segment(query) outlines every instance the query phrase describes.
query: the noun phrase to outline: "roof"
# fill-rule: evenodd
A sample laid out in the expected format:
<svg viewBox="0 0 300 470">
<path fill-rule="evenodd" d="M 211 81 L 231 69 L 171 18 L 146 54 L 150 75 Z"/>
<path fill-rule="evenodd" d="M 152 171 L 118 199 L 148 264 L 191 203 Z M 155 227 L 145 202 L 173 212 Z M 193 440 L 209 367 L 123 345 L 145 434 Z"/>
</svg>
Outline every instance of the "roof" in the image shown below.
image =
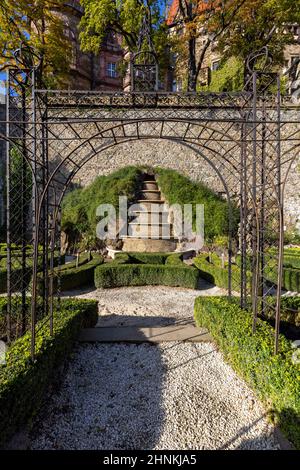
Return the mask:
<svg viewBox="0 0 300 470">
<path fill-rule="evenodd" d="M 176 18 L 177 14 L 179 10 L 179 0 L 173 0 L 170 6 L 167 16 L 166 23 L 171 26 L 174 22 Z M 202 12 L 210 9 L 212 5 L 216 3 L 216 0 L 199 0 L 199 4 L 198 6 L 199 12 Z"/>
</svg>

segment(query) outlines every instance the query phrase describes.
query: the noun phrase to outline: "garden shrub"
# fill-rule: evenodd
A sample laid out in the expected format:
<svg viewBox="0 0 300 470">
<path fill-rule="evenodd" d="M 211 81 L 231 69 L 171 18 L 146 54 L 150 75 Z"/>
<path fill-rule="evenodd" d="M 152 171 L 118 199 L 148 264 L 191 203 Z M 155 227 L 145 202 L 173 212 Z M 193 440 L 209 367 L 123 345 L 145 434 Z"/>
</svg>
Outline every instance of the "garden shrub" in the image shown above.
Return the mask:
<svg viewBox="0 0 300 470">
<path fill-rule="evenodd" d="M 300 269 L 293 268 L 285 266 L 283 267 L 282 284 L 283 288 L 289 291 L 296 292 L 300 292 Z M 272 265 L 265 270 L 267 279 L 271 282 L 275 284 L 277 283 L 277 269 L 272 269 Z"/>
<path fill-rule="evenodd" d="M 93 284 L 94 278 L 94 271 L 96 267 L 104 262 L 103 256 L 97 254 L 93 254 L 91 260 L 85 262 L 77 267 L 71 266 L 69 269 L 68 265 L 63 266 L 61 271 L 59 268 L 54 269 L 54 289 L 56 289 L 58 282 L 58 277 L 60 280 L 60 287 L 62 291 L 70 290 L 79 287 L 88 285 Z M 41 273 L 38 276 L 38 292 L 41 294 L 43 287 L 43 279 Z"/>
<path fill-rule="evenodd" d="M 281 297 L 281 321 L 290 325 L 300 328 L 300 297 Z M 276 297 L 267 296 L 266 301 L 266 307 L 264 313 L 265 318 L 269 320 L 275 320 L 275 315 Z"/>
<path fill-rule="evenodd" d="M 187 266 L 182 263 L 178 266 L 153 264 L 120 264 L 112 262 L 99 266 L 95 269 L 95 286 L 98 288 L 109 288 L 125 286 L 161 285 L 177 287 L 183 287 L 196 289 L 198 284 L 199 272 L 196 268 Z"/>
<path fill-rule="evenodd" d="M 91 184 L 84 188 L 79 188 L 69 192 L 64 198 L 62 204 L 62 230 L 64 231 L 74 239 L 79 239 L 83 237 L 90 237 L 96 241 L 96 226 L 98 222 L 97 217 L 95 217 L 97 207 L 101 204 L 112 204 L 117 210 L 119 205 L 119 196 L 127 196 L 129 203 L 134 201 L 139 184 L 142 171 L 139 167 L 128 166 L 112 173 L 110 175 L 97 177 Z M 90 248 L 95 248 L 91 245 Z"/>
<path fill-rule="evenodd" d="M 199 269 L 200 273 L 200 277 L 217 286 L 223 288 L 228 289 L 228 265 L 227 263 L 223 269 L 222 267 L 220 258 L 214 254 L 211 255 L 211 263 L 207 254 L 201 254 L 194 258 L 194 265 Z M 241 277 L 240 268 L 236 265 L 232 263 L 232 289 L 238 291 L 240 290 L 241 281 Z"/>
<path fill-rule="evenodd" d="M 192 181 L 188 178 L 174 170 L 169 169 L 155 168 L 158 184 L 163 194 L 170 205 L 177 204 L 183 206 L 185 204 L 193 204 L 193 229 L 195 229 L 196 213 L 196 204 L 204 204 L 204 212 L 205 222 L 204 233 L 206 241 L 222 235 L 228 235 L 229 225 L 229 209 L 228 202 L 219 195 L 202 183 Z M 239 209 L 234 205 L 232 205 L 232 222 L 233 234 L 237 233 L 239 218 Z"/>
<path fill-rule="evenodd" d="M 14 289 L 12 290 L 16 291 L 20 288 L 22 281 L 22 275 L 23 271 L 21 265 L 22 267 L 22 254 L 15 256 L 14 252 L 12 263 L 13 268 L 11 273 L 13 281 L 12 284 Z M 5 257 L 0 260 L 0 293 L 4 293 L 7 292 L 7 277 L 6 258 L 6 254 Z M 32 272 L 33 261 L 32 256 L 30 259 L 30 254 L 27 253 L 25 275 L 25 281 L 28 285 L 28 289 L 31 280 Z M 63 255 L 60 256 L 56 255 L 54 257 L 54 266 L 57 266 L 60 259 L 60 262 L 64 263 L 65 256 Z M 42 260 L 40 256 L 38 265 L 38 269 L 42 269 Z M 49 259 L 50 261 L 50 254 Z"/>
<path fill-rule="evenodd" d="M 30 360 L 30 334 L 26 333 L 23 337 L 17 340 L 12 344 L 7 353 L 7 364 L 0 366 L 0 442 L 4 443 L 15 432 L 36 414 L 42 403 L 50 382 L 55 376 L 59 367 L 64 361 L 70 352 L 80 330 L 86 327 L 92 327 L 96 324 L 98 316 L 97 302 L 86 300 L 67 300 L 61 299 L 61 310 L 54 313 L 54 335 L 50 336 L 48 324 L 42 323 L 37 329 L 35 361 Z"/>
<path fill-rule="evenodd" d="M 166 259 L 165 264 L 168 265 L 182 265 L 183 263 L 182 261 L 183 257 L 182 253 L 176 253 L 169 255 Z"/>
<path fill-rule="evenodd" d="M 129 254 L 124 252 L 125 253 L 116 253 L 115 255 L 114 262 L 118 263 L 119 264 L 126 264 L 131 262 L 131 260 Z"/>
<path fill-rule="evenodd" d="M 230 301 L 224 297 L 198 297 L 195 302 L 194 314 L 197 325 L 208 329 L 227 360 L 241 377 L 246 381 L 268 408 L 271 420 L 279 425 L 286 437 L 291 440 L 296 447 L 300 449 L 300 365 L 293 362 L 292 357 L 294 351 L 291 346 L 291 342 L 281 335 L 279 339 L 279 354 L 273 356 L 274 346 L 274 328 L 262 320 L 258 318 L 256 334 L 252 334 L 252 317 L 251 313 L 241 309 L 235 300 Z"/>
<path fill-rule="evenodd" d="M 295 292 L 300 292 L 300 256 L 296 250 L 293 252 L 288 249 L 284 249 L 283 270 L 283 276 L 282 281 L 284 289 Z M 277 261 L 274 255 L 274 250 L 270 249 L 268 254 L 265 258 L 267 265 L 265 269 L 266 278 L 270 282 L 276 284 L 277 282 Z M 250 268 L 252 258 L 249 254 L 246 261 L 247 268 Z M 237 254 L 236 259 L 236 263 L 241 267 L 241 256 Z M 272 255 L 274 257 L 272 260 Z"/>
</svg>

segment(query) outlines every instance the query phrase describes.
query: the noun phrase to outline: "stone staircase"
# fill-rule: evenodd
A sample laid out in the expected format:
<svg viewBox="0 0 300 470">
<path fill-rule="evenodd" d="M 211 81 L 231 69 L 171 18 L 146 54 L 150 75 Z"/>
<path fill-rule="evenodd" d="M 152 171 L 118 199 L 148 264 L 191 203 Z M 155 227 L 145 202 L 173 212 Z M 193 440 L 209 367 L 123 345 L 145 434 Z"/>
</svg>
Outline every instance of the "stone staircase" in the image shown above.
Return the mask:
<svg viewBox="0 0 300 470">
<path fill-rule="evenodd" d="M 173 228 L 168 210 L 166 210 L 165 203 L 157 183 L 154 175 L 144 174 L 136 203 L 129 208 L 128 235 L 123 238 L 123 251 L 154 252 L 171 252 L 176 250 L 177 242 L 173 235 Z"/>
</svg>

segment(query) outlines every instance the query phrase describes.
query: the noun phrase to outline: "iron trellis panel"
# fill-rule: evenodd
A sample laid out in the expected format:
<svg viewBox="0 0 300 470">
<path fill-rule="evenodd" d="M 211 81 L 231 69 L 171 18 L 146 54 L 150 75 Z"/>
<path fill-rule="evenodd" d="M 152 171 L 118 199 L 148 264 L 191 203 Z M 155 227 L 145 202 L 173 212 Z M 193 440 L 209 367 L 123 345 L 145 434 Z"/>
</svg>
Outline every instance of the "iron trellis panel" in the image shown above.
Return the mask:
<svg viewBox="0 0 300 470">
<path fill-rule="evenodd" d="M 28 304 L 27 295 L 30 283 L 25 282 L 25 269 L 32 279 L 31 294 L 32 355 L 34 356 L 37 322 L 43 318 L 53 330 L 53 307 L 56 285 L 59 292 L 59 281 L 54 283 L 56 254 L 60 259 L 60 205 L 65 192 L 75 175 L 92 158 L 99 158 L 106 149 L 127 142 L 154 139 L 168 140 L 193 149 L 198 156 L 208 162 L 222 181 L 230 207 L 234 197 L 239 196 L 240 213 L 241 217 L 239 248 L 241 255 L 240 293 L 242 307 L 252 307 L 254 331 L 257 316 L 264 312 L 271 291 L 277 296 L 275 340 L 275 351 L 278 338 L 280 319 L 280 281 L 282 274 L 283 195 L 288 172 L 283 175 L 281 169 L 283 164 L 291 166 L 300 143 L 298 121 L 291 122 L 281 110 L 288 105 L 281 103 L 279 88 L 276 97 L 268 92 L 268 86 L 274 82 L 274 75 L 267 76 L 264 71 L 263 80 L 257 71 L 251 77 L 252 88 L 240 93 L 174 93 L 144 92 L 121 93 L 50 90 L 37 90 L 29 79 L 32 73 L 27 73 L 26 98 L 21 90 L 9 94 L 7 129 L 8 195 L 8 267 L 8 296 L 10 304 L 17 297 L 22 300 L 21 305 Z M 22 274 L 23 284 L 13 292 L 12 285 L 13 258 L 11 224 L 17 213 L 15 196 L 16 187 L 11 184 L 12 171 L 10 150 L 14 144 L 21 150 L 22 157 L 31 168 L 33 193 L 30 197 L 32 208 L 32 225 L 24 216 L 24 203 L 20 204 L 22 208 L 21 226 L 27 220 L 26 242 L 34 248 L 33 264 L 24 246 L 24 228 L 20 231 L 22 251 Z M 232 276 L 232 236 L 229 236 L 229 296 L 232 292 L 232 282 L 237 285 Z M 271 267 L 278 279 L 271 287 L 268 278 Z M 7 333 L 11 334 L 11 308 L 8 308 Z M 13 110 L 16 103 L 19 110 L 23 110 L 22 119 L 14 114 Z M 41 277 L 43 289 L 39 293 L 37 282 Z M 271 256 L 270 247 L 273 243 L 276 252 Z M 11 71 L 10 78 L 21 72 Z M 252 298 L 248 283 L 252 281 Z M 27 187 L 29 182 L 23 178 L 23 185 Z M 281 150 L 283 142 L 285 147 L 284 157 Z M 249 272 L 249 259 L 253 264 Z"/>
</svg>

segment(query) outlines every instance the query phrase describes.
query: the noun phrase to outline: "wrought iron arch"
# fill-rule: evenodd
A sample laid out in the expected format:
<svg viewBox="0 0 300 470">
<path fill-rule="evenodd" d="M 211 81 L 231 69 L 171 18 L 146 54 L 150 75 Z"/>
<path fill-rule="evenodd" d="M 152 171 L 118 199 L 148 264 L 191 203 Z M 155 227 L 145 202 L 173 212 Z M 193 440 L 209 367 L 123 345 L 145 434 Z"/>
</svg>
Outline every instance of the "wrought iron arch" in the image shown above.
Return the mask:
<svg viewBox="0 0 300 470">
<path fill-rule="evenodd" d="M 76 172 L 90 159 L 107 148 L 127 142 L 154 138 L 177 142 L 201 155 L 219 174 L 230 196 L 230 177 L 239 185 L 241 224 L 240 234 L 241 254 L 241 303 L 245 307 L 248 301 L 247 276 L 247 249 L 252 251 L 252 293 L 253 327 L 254 331 L 258 313 L 263 311 L 269 291 L 266 282 L 266 254 L 269 246 L 265 234 L 268 224 L 273 223 L 278 271 L 276 318 L 276 340 L 280 321 L 280 270 L 282 266 L 282 240 L 283 228 L 282 205 L 284 190 L 281 173 L 282 155 L 292 159 L 299 139 L 298 131 L 288 132 L 289 119 L 280 112 L 284 105 L 280 98 L 279 81 L 276 100 L 265 92 L 259 95 L 255 87 L 258 72 L 254 71 L 252 79 L 253 90 L 239 93 L 206 94 L 152 93 L 121 93 L 36 90 L 33 82 L 29 89 L 31 98 L 26 99 L 24 111 L 20 94 L 9 94 L 8 100 L 7 149 L 7 160 L 10 161 L 10 150 L 16 138 L 12 133 L 12 128 L 21 131 L 21 148 L 28 152 L 31 168 L 35 176 L 32 221 L 32 234 L 34 249 L 34 266 L 24 250 L 25 263 L 22 269 L 22 276 L 28 276 L 28 270 L 33 276 L 31 329 L 32 333 L 32 356 L 35 348 L 35 332 L 39 309 L 37 304 L 36 287 L 37 272 L 40 268 L 44 274 L 44 287 L 41 312 L 52 330 L 51 303 L 49 306 L 49 265 L 48 260 L 49 240 L 52 240 L 52 258 L 50 270 L 53 270 L 53 256 L 59 206 L 67 185 Z M 8 190 L 8 218 L 12 215 L 16 202 L 12 192 Z M 15 296 L 10 288 L 8 294 L 10 299 L 18 302 L 20 297 L 25 298 L 29 285 Z M 13 113 L 14 106 L 23 109 L 23 120 Z M 14 255 L 8 239 L 8 252 L 11 260 Z M 222 174 L 222 165 L 230 176 Z M 283 142 L 286 148 L 281 151 Z"/>
</svg>

